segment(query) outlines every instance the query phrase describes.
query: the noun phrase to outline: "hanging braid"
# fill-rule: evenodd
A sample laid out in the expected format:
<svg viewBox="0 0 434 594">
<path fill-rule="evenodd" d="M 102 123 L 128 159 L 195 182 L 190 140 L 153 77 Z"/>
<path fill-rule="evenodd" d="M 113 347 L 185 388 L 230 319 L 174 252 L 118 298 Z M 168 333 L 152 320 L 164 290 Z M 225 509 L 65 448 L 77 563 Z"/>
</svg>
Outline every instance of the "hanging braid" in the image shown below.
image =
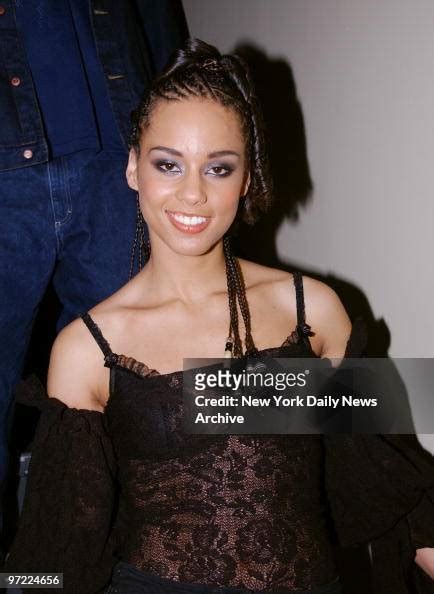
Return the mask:
<svg viewBox="0 0 434 594">
<path fill-rule="evenodd" d="M 237 292 L 238 300 L 243 319 L 245 326 L 245 338 L 246 354 L 249 356 L 255 355 L 257 352 L 251 332 L 251 323 L 250 312 L 247 301 L 244 281 L 240 265 L 237 259 L 233 258 L 233 264 L 235 268 L 235 276 L 237 288 Z"/>
<path fill-rule="evenodd" d="M 239 331 L 237 300 L 242 315 L 245 327 L 245 343 L 247 356 L 254 356 L 257 352 L 251 333 L 251 322 L 250 313 L 247 301 L 244 281 L 238 260 L 233 256 L 229 236 L 225 235 L 223 242 L 223 248 L 224 252 L 229 306 L 230 313 L 229 336 L 233 341 L 231 348 L 233 357 L 239 357 L 243 356 L 243 352 L 242 343 Z M 136 230 L 136 236 L 134 242 L 134 250 L 132 256 L 130 267 L 130 279 L 131 277 L 135 251 L 138 243 L 138 256 L 139 264 L 148 259 L 150 255 L 150 246 L 149 239 L 144 249 L 140 245 L 140 241 L 144 242 L 144 238 L 140 239 L 140 231 Z"/>
<path fill-rule="evenodd" d="M 145 263 L 149 259 L 150 253 L 150 243 L 149 238 L 146 240 L 145 223 L 140 207 L 139 196 L 137 193 L 136 200 L 136 227 L 130 261 L 129 279 L 131 280 L 133 274 L 135 257 L 137 251 L 137 266 L 139 271 L 142 269 Z"/>
<path fill-rule="evenodd" d="M 239 332 L 237 302 L 237 286 L 234 272 L 230 242 L 229 236 L 224 236 L 223 245 L 225 260 L 227 282 L 229 306 L 230 312 L 229 337 L 233 338 L 233 347 L 232 354 L 236 357 L 241 357 L 243 350 Z"/>
<path fill-rule="evenodd" d="M 243 352 L 239 333 L 238 320 L 238 313 L 236 303 L 237 298 L 245 327 L 245 337 L 246 355 L 251 356 L 255 355 L 257 352 L 251 333 L 251 318 L 246 296 L 245 284 L 240 266 L 238 260 L 233 256 L 230 244 L 230 238 L 226 235 L 223 241 L 227 275 L 228 290 L 230 313 L 230 320 L 229 337 L 233 331 L 234 345 L 234 349 L 233 353 L 235 357 L 242 356 Z"/>
</svg>

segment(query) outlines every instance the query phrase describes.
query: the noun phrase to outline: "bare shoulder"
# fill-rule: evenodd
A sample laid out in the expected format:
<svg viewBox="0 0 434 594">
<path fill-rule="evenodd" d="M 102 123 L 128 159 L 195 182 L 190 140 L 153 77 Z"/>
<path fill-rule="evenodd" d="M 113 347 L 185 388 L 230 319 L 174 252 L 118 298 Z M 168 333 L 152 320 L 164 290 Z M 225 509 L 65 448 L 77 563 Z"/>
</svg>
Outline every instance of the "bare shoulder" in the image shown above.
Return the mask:
<svg viewBox="0 0 434 594">
<path fill-rule="evenodd" d="M 331 358 L 339 358 L 343 356 L 351 330 L 351 323 L 347 313 L 337 293 L 329 286 L 323 282 L 307 276 L 303 276 L 303 284 L 304 290 L 306 319 L 320 341 L 321 345 L 321 356 Z"/>
<path fill-rule="evenodd" d="M 290 273 L 280 269 L 266 266 L 250 261 L 239 258 L 239 260 L 242 270 L 244 279 L 247 289 L 250 289 L 258 287 L 270 290 L 273 292 L 287 290 L 289 286 L 293 286 L 293 275 Z"/>
<path fill-rule="evenodd" d="M 103 411 L 99 396 L 99 387 L 101 380 L 101 375 L 107 373 L 101 351 L 81 318 L 77 318 L 63 329 L 55 339 L 51 352 L 47 383 L 47 390 L 50 397 L 55 397 L 71 408 Z"/>
<path fill-rule="evenodd" d="M 251 287 L 263 285 L 275 293 L 284 295 L 286 302 L 291 291 L 294 292 L 294 277 L 293 273 L 283 270 L 258 264 L 250 261 L 240 259 L 245 280 L 247 287 Z M 309 300 L 311 306 L 324 312 L 328 316 L 333 309 L 342 310 L 343 306 L 338 296 L 334 290 L 324 282 L 320 281 L 306 275 L 302 275 L 303 288 L 306 301 Z"/>
<path fill-rule="evenodd" d="M 351 323 L 339 297 L 333 289 L 325 283 L 303 274 L 302 278 L 304 297 L 306 322 L 311 326 L 314 335 L 311 339 L 312 349 L 320 356 L 332 358 L 339 358 L 345 351 L 346 344 L 351 331 Z M 296 317 L 296 295 L 293 274 L 283 270 L 260 265 L 244 260 L 240 260 L 247 289 L 248 288 L 261 290 L 261 299 L 267 298 L 268 306 L 280 309 L 289 316 Z"/>
<path fill-rule="evenodd" d="M 110 370 L 104 366 L 104 354 L 89 329 L 80 317 L 69 324 L 58 334 L 52 348 L 48 375 L 47 388 L 48 394 L 57 398 L 72 408 L 85 409 L 103 411 L 109 394 Z M 109 297 L 90 309 L 89 313 L 98 331 L 102 328 L 104 332 L 103 336 L 109 342 L 112 337 L 122 334 L 119 328 L 123 318 L 120 314 L 131 299 L 136 283 L 133 279 Z"/>
</svg>

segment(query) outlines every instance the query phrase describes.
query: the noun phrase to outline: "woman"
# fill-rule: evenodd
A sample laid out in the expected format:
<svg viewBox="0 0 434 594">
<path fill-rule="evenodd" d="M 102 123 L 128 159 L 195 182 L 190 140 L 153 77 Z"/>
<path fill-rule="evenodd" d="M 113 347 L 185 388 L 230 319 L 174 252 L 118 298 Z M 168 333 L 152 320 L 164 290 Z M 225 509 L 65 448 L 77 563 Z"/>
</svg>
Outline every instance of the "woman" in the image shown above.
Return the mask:
<svg viewBox="0 0 434 594">
<path fill-rule="evenodd" d="M 64 592 L 102 592 L 125 594 L 192 592 L 201 593 L 292 592 L 320 594 L 340 592 L 330 514 L 343 545 L 372 541 L 377 594 L 405 592 L 410 579 L 424 593 L 432 586 L 412 560 L 418 547 L 418 561 L 428 570 L 433 557 L 433 528 L 424 524 L 432 518 L 433 466 L 407 449 L 400 436 L 191 436 L 181 432 L 183 359 L 249 354 L 341 358 L 357 343 L 348 316 L 334 291 L 317 281 L 234 258 L 228 237 L 239 219 L 252 223 L 270 204 L 270 188 L 259 112 L 245 66 L 234 56 L 221 56 L 216 49 L 200 41 L 190 41 L 155 83 L 138 110 L 127 172 L 128 183 L 139 193 L 137 244 L 142 240 L 144 216 L 149 232 L 148 260 L 142 271 L 119 291 L 65 328 L 58 336 L 52 350 L 48 380 L 49 399 L 37 389 L 20 397 L 44 409 L 35 440 L 27 496 L 19 532 L 8 562 L 7 571 L 64 571 Z"/>
</svg>

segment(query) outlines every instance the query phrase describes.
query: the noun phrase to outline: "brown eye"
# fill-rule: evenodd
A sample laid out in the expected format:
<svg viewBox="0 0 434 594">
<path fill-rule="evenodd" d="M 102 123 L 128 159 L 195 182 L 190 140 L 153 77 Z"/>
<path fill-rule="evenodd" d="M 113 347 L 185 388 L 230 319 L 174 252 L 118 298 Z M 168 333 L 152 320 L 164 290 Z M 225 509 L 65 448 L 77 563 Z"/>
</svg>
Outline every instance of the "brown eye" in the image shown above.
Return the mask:
<svg viewBox="0 0 434 594">
<path fill-rule="evenodd" d="M 215 165 L 208 168 L 207 173 L 211 174 L 212 176 L 219 177 L 225 177 L 231 174 L 234 168 L 228 165 Z"/>
<path fill-rule="evenodd" d="M 176 173 L 180 172 L 180 168 L 177 163 L 171 161 L 163 160 L 157 160 L 157 161 L 153 163 L 157 170 L 158 170 L 164 173 Z"/>
</svg>

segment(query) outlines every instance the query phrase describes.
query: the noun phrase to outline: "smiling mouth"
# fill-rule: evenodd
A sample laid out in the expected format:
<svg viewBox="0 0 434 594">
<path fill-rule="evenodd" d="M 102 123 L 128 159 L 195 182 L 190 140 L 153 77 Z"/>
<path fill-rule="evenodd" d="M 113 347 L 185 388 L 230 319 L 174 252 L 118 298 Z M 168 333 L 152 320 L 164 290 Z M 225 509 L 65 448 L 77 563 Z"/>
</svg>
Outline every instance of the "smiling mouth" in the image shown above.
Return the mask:
<svg viewBox="0 0 434 594">
<path fill-rule="evenodd" d="M 174 226 L 182 231 L 190 233 L 196 233 L 201 231 L 206 228 L 211 220 L 211 217 L 207 217 L 196 215 L 189 215 L 177 211 L 173 211 L 165 210 L 167 216 Z"/>
</svg>

